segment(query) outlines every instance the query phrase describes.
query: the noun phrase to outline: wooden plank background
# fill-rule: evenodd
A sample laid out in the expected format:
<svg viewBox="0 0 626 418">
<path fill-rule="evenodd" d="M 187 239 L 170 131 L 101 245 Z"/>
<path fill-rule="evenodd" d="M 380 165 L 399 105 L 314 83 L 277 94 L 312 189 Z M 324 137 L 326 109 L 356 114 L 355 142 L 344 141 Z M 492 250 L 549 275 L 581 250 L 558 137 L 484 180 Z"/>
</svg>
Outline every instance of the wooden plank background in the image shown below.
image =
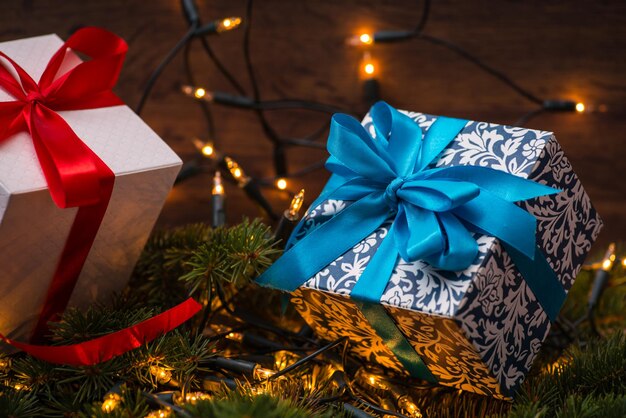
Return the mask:
<svg viewBox="0 0 626 418">
<path fill-rule="evenodd" d="M 530 1 L 487 1 L 435 0 L 426 32 L 460 44 L 538 95 L 547 98 L 569 98 L 609 108 L 606 113 L 546 114 L 530 121 L 530 127 L 554 131 L 606 224 L 596 248 L 600 251 L 609 241 L 626 239 L 626 193 L 624 151 L 626 147 L 626 3 L 620 0 Z M 363 1 L 263 0 L 254 4 L 251 51 L 263 98 L 302 98 L 331 103 L 361 115 L 365 109 L 358 73 L 360 51 L 345 45 L 345 38 L 364 29 L 412 28 L 421 14 L 420 1 Z M 187 29 L 177 0 L 22 0 L 2 0 L 0 16 L 0 41 L 55 32 L 64 38 L 79 25 L 98 25 L 109 29 L 126 38 L 131 47 L 116 91 L 133 108 L 152 69 Z M 371 51 L 379 63 L 382 98 L 399 108 L 508 124 L 533 108 L 530 103 L 446 49 L 417 40 L 397 44 L 375 45 Z M 206 125 L 196 104 L 178 91 L 184 79 L 181 56 L 176 58 L 160 79 L 144 111 L 143 118 L 187 161 L 196 155 L 190 137 L 206 137 Z M 218 142 L 220 150 L 233 156 L 249 174 L 259 177 L 272 176 L 271 147 L 252 112 L 214 106 Z M 209 219 L 211 175 L 203 174 L 180 184 L 171 194 L 158 224 L 165 226 Z M 327 115 L 302 111 L 268 112 L 268 118 L 284 136 L 303 136 L 329 121 Z M 210 43 L 232 71 L 249 90 L 242 54 L 242 30 L 210 38 Z M 234 92 L 196 44 L 191 55 L 197 79 L 212 89 Z M 198 1 L 205 22 L 219 17 L 244 15 L 245 1 Z M 228 186 L 228 221 L 235 224 L 242 216 L 255 217 L 261 212 L 234 186 Z M 320 190 L 328 174 L 322 170 L 289 183 L 293 191 L 305 186 L 309 202 Z M 289 151 L 289 170 L 295 170 L 325 157 L 323 150 L 293 149 Z M 278 212 L 288 205 L 288 194 L 269 190 L 266 194 Z"/>
</svg>

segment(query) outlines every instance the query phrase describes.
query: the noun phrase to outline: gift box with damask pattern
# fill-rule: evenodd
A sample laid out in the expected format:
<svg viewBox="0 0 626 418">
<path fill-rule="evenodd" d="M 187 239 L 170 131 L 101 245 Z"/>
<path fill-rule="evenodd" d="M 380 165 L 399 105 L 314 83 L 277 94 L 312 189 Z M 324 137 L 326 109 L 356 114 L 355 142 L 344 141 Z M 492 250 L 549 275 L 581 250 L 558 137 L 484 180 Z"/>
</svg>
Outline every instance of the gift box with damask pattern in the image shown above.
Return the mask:
<svg viewBox="0 0 626 418">
<path fill-rule="evenodd" d="M 401 164 L 393 160 L 411 153 L 392 151 L 393 136 L 414 135 L 409 141 L 424 141 L 423 148 L 442 134 L 442 124 L 458 124 L 448 141 L 421 165 L 425 175 L 402 176 L 384 188 L 382 203 L 391 201 L 396 213 L 330 262 L 319 268 L 293 292 L 292 300 L 303 317 L 321 337 L 331 341 L 346 335 L 350 338 L 352 351 L 366 360 L 399 373 L 412 374 L 392 332 L 400 331 L 412 353 L 427 368 L 426 377 L 441 384 L 500 398 L 510 398 L 523 380 L 538 353 L 556 315 L 602 225 L 601 221 L 553 133 L 490 123 L 457 120 L 413 112 L 397 111 L 378 103 L 362 122 L 363 131 L 344 119 L 334 119 L 329 140 L 330 159 L 327 165 L 334 173 L 321 196 L 312 206 L 292 236 L 285 258 L 309 235 L 324 234 L 324 227 L 334 220 L 331 230 L 351 221 L 355 215 L 346 214 L 359 198 L 364 200 L 377 194 L 357 190 L 379 180 L 354 179 L 361 169 L 356 162 L 348 171 L 342 164 L 351 158 L 339 156 L 342 144 L 332 145 L 332 135 L 339 135 L 342 143 L 349 142 L 347 135 L 355 136 L 369 144 L 369 149 L 379 152 L 386 164 L 396 170 Z M 396 246 L 413 245 L 414 239 L 403 240 L 401 233 L 389 238 L 391 228 L 400 229 L 400 215 L 405 216 L 406 227 L 424 243 L 430 230 L 420 227 L 420 215 L 409 215 L 411 210 L 394 207 L 403 198 L 415 206 L 429 207 L 420 196 L 440 196 L 423 180 L 452 167 L 477 167 L 487 178 L 477 182 L 494 193 L 507 198 L 536 219 L 536 232 L 527 227 L 519 233 L 530 233 L 538 251 L 529 263 L 507 241 L 506 233 L 517 226 L 518 220 L 501 216 L 497 205 L 487 204 L 484 216 L 504 238 L 496 238 L 461 211 L 452 212 L 467 229 L 477 245 L 475 256 L 467 268 L 456 270 L 433 267 L 442 263 L 433 258 L 405 261 L 410 249 L 401 248 L 389 275 L 384 278 L 384 290 L 378 302 L 398 330 L 389 332 L 390 324 L 374 324 L 378 319 L 367 312 L 373 304 L 351 294 L 356 285 L 369 270 L 368 280 L 380 274 L 381 262 L 373 259 L 387 236 Z M 525 179 L 558 189 L 551 193 L 520 199 L 508 196 L 517 186 L 509 184 L 507 192 L 487 185 L 495 177 L 494 171 L 509 173 L 514 180 Z M 445 209 L 434 209 L 445 242 L 441 257 L 446 257 L 454 245 L 454 233 L 442 213 L 450 209 L 449 198 L 461 206 L 472 198 L 457 199 L 454 192 L 442 192 L 446 197 Z M 336 244 L 331 231 L 326 242 L 321 242 L 304 256 L 309 264 Z M 558 289 L 536 270 L 527 266 L 542 259 Z M 331 193 L 339 184 L 345 191 L 347 182 L 352 189 L 350 193 Z M 358 159 L 372 166 L 367 149 Z M 462 176 L 453 180 L 457 185 L 473 175 L 462 172 Z M 417 193 L 412 198 L 400 191 L 411 189 Z M 345 233 L 358 227 L 358 221 L 346 227 Z M 288 260 L 295 266 L 303 261 L 297 258 Z M 489 193 L 481 188 L 481 197 Z"/>
</svg>

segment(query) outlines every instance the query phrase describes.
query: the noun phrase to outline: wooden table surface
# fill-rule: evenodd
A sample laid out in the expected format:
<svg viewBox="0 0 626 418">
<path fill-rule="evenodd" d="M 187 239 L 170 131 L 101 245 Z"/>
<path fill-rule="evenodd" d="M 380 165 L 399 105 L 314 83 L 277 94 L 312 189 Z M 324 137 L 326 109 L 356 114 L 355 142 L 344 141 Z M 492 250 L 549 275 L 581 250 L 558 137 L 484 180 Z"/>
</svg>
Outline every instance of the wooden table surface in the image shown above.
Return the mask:
<svg viewBox="0 0 626 418">
<path fill-rule="evenodd" d="M 611 240 L 626 240 L 626 165 L 624 157 L 626 146 L 626 3 L 620 0 L 530 1 L 479 1 L 434 0 L 426 32 L 456 42 L 543 98 L 571 98 L 595 107 L 605 105 L 607 112 L 546 114 L 531 120 L 528 127 L 554 131 L 606 225 L 595 248 L 599 251 Z M 365 29 L 412 28 L 420 18 L 421 6 L 417 1 L 361 1 L 265 0 L 254 3 L 251 49 L 263 99 L 302 98 L 331 103 L 361 116 L 366 108 L 357 71 L 362 52 L 345 44 L 346 37 Z M 99 25 L 119 34 L 129 41 L 130 49 L 116 92 L 134 108 L 150 72 L 187 28 L 177 0 L 63 0 L 3 0 L 0 16 L 0 41 L 55 32 L 64 38 L 79 25 Z M 534 106 L 491 77 L 447 50 L 418 40 L 395 44 L 375 45 L 371 51 L 378 63 L 382 97 L 398 108 L 500 123 L 512 123 Z M 190 137 L 207 138 L 206 125 L 196 103 L 179 93 L 185 79 L 180 55 L 164 72 L 141 116 L 186 161 L 197 155 Z M 219 149 L 235 158 L 248 173 L 257 177 L 272 177 L 271 146 L 252 111 L 213 106 Z M 172 191 L 158 224 L 170 225 L 209 220 L 211 176 L 208 172 L 180 184 Z M 281 135 L 295 137 L 306 135 L 328 122 L 328 115 L 298 110 L 267 112 L 267 117 Z M 208 39 L 218 55 L 250 92 L 242 52 L 243 31 L 238 30 Z M 193 43 L 192 58 L 196 78 L 213 90 L 235 92 L 204 54 L 198 43 Z M 227 185 L 229 223 L 260 214 L 259 210 L 235 185 Z M 203 20 L 244 15 L 245 1 L 198 1 Z M 305 186 L 308 203 L 320 190 L 328 175 L 321 169 L 303 178 L 289 180 L 292 191 Z M 325 150 L 289 149 L 289 170 L 294 171 L 325 157 Z M 288 205 L 289 197 L 285 192 L 269 190 L 265 194 L 280 213 Z"/>
</svg>

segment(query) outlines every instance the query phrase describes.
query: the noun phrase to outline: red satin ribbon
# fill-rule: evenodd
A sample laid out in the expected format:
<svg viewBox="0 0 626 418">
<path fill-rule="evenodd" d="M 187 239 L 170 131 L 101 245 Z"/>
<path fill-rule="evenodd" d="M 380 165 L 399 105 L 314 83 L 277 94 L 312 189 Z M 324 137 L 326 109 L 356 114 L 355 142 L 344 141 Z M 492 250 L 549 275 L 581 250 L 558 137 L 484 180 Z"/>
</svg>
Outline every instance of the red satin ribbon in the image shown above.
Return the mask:
<svg viewBox="0 0 626 418">
<path fill-rule="evenodd" d="M 16 101 L 0 103 L 0 141 L 23 131 L 29 131 L 53 201 L 59 208 L 78 207 L 77 214 L 72 226 L 47 293 L 32 340 L 40 340 L 47 329 L 47 323 L 56 319 L 65 309 L 104 217 L 113 190 L 115 175 L 106 165 L 73 131 L 57 111 L 90 109 L 124 104 L 111 90 L 118 78 L 127 49 L 127 45 L 124 40 L 103 29 L 88 27 L 75 32 L 51 58 L 38 83 L 33 80 L 20 66 L 4 53 L 0 54 L 15 70 L 17 77 L 0 61 L 0 87 L 14 97 Z M 15 346 L 41 358 L 51 349 L 60 363 L 77 364 L 86 356 L 73 349 L 52 348 L 38 349 L 21 343 L 11 342 Z M 86 55 L 91 60 L 79 64 L 57 78 L 61 66 L 66 56 L 68 48 Z M 117 345 L 127 334 L 123 333 L 114 339 Z M 163 332 L 162 327 L 149 330 L 151 334 Z M 80 345 L 88 348 L 92 345 L 85 343 Z M 100 351 L 109 352 L 102 347 L 97 347 Z M 155 326 L 164 325 L 156 321 Z"/>
<path fill-rule="evenodd" d="M 77 366 L 87 366 L 100 363 L 139 347 L 159 336 L 176 328 L 198 312 L 203 307 L 190 297 L 184 302 L 164 312 L 138 324 L 125 329 L 78 344 L 62 346 L 51 346 L 33 345 L 12 341 L 1 335 L 1 339 L 39 359 L 58 364 L 67 364 Z"/>
<path fill-rule="evenodd" d="M 37 84 L 20 66 L 4 53 L 0 53 L 11 65 L 17 74 L 18 79 L 6 68 L 0 64 L 0 87 L 18 100 L 0 104 L 0 126 L 6 128 L 0 134 L 0 140 L 25 130 L 30 134 L 52 198 L 59 208 L 79 207 L 44 301 L 33 335 L 33 340 L 40 340 L 47 329 L 47 323 L 56 319 L 65 309 L 104 217 L 114 185 L 114 174 L 94 152 L 88 148 L 56 111 L 86 109 L 119 105 L 123 102 L 110 91 L 117 80 L 127 49 L 125 41 L 110 32 L 91 27 L 79 30 L 66 41 L 51 59 Z M 69 47 L 85 54 L 92 59 L 78 65 L 56 79 Z"/>
</svg>

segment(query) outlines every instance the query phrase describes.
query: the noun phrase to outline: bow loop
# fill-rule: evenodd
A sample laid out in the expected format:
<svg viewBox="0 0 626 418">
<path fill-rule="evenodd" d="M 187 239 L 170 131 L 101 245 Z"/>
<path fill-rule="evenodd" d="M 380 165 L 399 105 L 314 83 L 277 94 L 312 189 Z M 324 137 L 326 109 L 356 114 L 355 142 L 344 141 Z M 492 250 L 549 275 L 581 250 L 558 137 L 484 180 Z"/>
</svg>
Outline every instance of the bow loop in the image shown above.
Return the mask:
<svg viewBox="0 0 626 418">
<path fill-rule="evenodd" d="M 373 124 L 376 135 L 376 143 L 380 144 L 384 151 L 381 151 L 381 157 L 389 160 L 389 164 L 393 169 L 395 173 L 398 177 L 405 177 L 413 174 L 416 162 L 422 149 L 422 129 L 411 118 L 395 109 L 383 102 L 378 102 L 372 107 L 371 114 Z"/>
<path fill-rule="evenodd" d="M 333 116 L 330 128 L 328 144 L 328 149 L 335 162 L 340 164 L 348 171 L 360 177 L 376 180 L 384 179 L 390 181 L 397 176 L 391 167 L 391 160 L 380 143 L 376 143 L 357 120 L 347 115 L 340 114 Z"/>
<path fill-rule="evenodd" d="M 126 43 L 114 34 L 98 28 L 83 28 L 70 37 L 50 60 L 37 84 L 23 68 L 1 51 L 0 56 L 9 63 L 9 68 L 0 60 L 0 87 L 17 100 L 0 104 L 0 121 L 5 130 L 0 130 L 0 141 L 22 130 L 28 130 L 31 136 L 52 197 L 55 203 L 61 208 L 91 205 L 100 202 L 105 194 L 102 179 L 111 176 L 110 170 L 80 139 L 56 111 L 63 110 L 89 109 L 123 104 L 111 91 L 118 77 L 127 48 Z M 80 63 L 56 78 L 66 62 L 68 48 L 91 57 L 91 61 Z"/>
</svg>

